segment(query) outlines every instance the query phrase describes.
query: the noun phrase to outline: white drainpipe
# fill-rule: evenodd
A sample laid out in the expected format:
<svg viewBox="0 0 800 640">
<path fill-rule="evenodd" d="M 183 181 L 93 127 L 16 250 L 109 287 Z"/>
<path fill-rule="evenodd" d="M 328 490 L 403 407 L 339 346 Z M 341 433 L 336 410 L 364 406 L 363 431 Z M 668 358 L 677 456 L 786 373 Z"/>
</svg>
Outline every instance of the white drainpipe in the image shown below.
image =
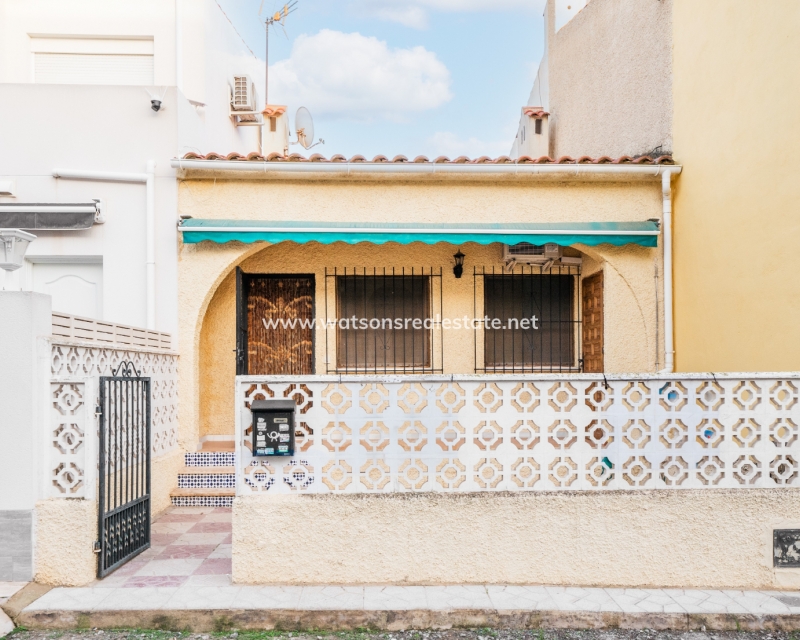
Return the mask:
<svg viewBox="0 0 800 640">
<path fill-rule="evenodd" d="M 662 175 L 662 189 L 663 211 L 662 219 L 663 229 L 664 293 L 664 304 L 665 326 L 664 334 L 665 348 L 665 366 L 660 373 L 674 373 L 674 352 L 673 305 L 672 223 L 672 190 L 671 183 L 672 171 L 665 171 Z"/>
<path fill-rule="evenodd" d="M 155 161 L 148 159 L 145 173 L 128 173 L 85 171 L 79 171 L 63 169 L 54 169 L 53 174 L 54 178 L 100 181 L 142 183 L 146 185 L 146 306 L 147 328 L 152 330 L 156 329 L 155 278 Z"/>
</svg>

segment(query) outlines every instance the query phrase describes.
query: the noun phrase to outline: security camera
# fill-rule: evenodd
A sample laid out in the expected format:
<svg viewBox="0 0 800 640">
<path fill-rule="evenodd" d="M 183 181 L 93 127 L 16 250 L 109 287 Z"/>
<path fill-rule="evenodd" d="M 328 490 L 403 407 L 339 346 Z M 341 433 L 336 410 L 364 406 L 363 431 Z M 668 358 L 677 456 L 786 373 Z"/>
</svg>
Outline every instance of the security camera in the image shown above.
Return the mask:
<svg viewBox="0 0 800 640">
<path fill-rule="evenodd" d="M 158 112 L 161 108 L 161 104 L 162 104 L 161 100 L 157 99 L 152 99 L 151 102 L 151 108 L 154 112 Z"/>
</svg>

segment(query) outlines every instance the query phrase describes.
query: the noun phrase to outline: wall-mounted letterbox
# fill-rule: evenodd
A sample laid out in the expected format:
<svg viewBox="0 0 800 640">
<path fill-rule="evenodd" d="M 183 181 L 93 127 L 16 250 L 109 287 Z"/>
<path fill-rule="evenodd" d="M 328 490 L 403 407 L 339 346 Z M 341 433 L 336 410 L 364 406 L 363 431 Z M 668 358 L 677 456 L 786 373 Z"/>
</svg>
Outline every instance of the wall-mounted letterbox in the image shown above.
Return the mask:
<svg viewBox="0 0 800 640">
<path fill-rule="evenodd" d="M 254 456 L 294 456 L 295 438 L 295 414 L 296 404 L 294 400 L 288 399 L 276 399 L 274 400 L 256 400 L 251 403 L 252 421 L 252 450 Z"/>
</svg>

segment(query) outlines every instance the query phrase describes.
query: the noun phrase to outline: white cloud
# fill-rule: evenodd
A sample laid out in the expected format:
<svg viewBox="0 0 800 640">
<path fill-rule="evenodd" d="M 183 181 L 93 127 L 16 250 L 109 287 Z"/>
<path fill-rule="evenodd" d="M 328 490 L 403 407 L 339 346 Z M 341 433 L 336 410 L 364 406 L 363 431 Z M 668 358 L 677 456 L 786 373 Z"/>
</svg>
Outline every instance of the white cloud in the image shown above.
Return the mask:
<svg viewBox="0 0 800 640">
<path fill-rule="evenodd" d="M 407 49 L 390 49 L 385 41 L 355 33 L 345 33 L 325 29 L 314 35 L 300 35 L 294 42 L 290 58 L 270 66 L 270 100 L 293 105 L 306 105 L 314 113 L 352 117 L 363 119 L 378 117 L 401 120 L 410 112 L 424 111 L 438 107 L 451 99 L 449 70 L 434 53 L 420 46 Z"/>
<path fill-rule="evenodd" d="M 503 155 L 507 155 L 510 144 L 509 140 L 493 141 L 482 141 L 475 137 L 461 138 L 456 134 L 451 132 L 438 132 L 427 140 L 427 145 L 432 151 L 433 156 L 443 155 L 453 159 L 462 155 L 472 158 L 483 156 L 497 157 Z"/>
<path fill-rule="evenodd" d="M 494 12 L 502 10 L 529 9 L 534 5 L 538 8 L 543 4 L 542 0 L 495 0 L 353 0 L 351 6 L 357 12 L 366 16 L 399 23 L 413 28 L 422 29 L 428 28 L 429 11 L 452 12 Z"/>
</svg>

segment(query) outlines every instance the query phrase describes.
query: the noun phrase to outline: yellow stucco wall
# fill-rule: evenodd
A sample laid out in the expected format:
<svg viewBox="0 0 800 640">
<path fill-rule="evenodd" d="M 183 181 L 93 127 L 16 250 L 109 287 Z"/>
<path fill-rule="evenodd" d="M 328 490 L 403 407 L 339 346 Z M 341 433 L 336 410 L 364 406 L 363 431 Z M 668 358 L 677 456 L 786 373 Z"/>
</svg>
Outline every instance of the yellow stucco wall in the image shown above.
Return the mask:
<svg viewBox="0 0 800 640">
<path fill-rule="evenodd" d="M 177 476 L 184 463 L 184 453 L 181 449 L 154 459 L 151 463 L 151 512 L 154 519 L 156 517 L 171 505 L 170 493 L 177 485 Z"/>
<path fill-rule="evenodd" d="M 782 371 L 800 369 L 800 342 L 794 337 L 800 313 L 800 291 L 796 274 L 800 265 L 800 179 L 800 155 L 800 120 L 797 115 L 800 93 L 800 4 L 795 0 L 772 0 L 755 4 L 750 0 L 674 0 L 674 153 L 685 169 L 677 182 L 675 206 L 675 317 L 677 368 L 682 371 Z"/>
<path fill-rule="evenodd" d="M 772 527 L 784 526 L 786 516 L 800 510 L 800 489 L 705 490 L 450 494 L 255 496 L 236 498 L 233 514 L 233 580 L 240 583 L 319 584 L 531 584 L 651 587 L 763 589 L 789 584 L 790 576 L 776 574 L 771 561 Z M 273 553 L 274 539 L 292 539 L 284 554 Z M 268 521 L 269 537 L 263 534 Z"/>
<path fill-rule="evenodd" d="M 250 273 L 314 273 L 316 278 L 316 310 L 319 318 L 325 318 L 325 268 L 386 267 L 443 268 L 443 317 L 473 316 L 473 267 L 501 268 L 502 245 L 464 245 L 466 275 L 458 281 L 452 274 L 452 255 L 457 247 L 445 244 L 332 245 L 281 243 L 277 245 L 230 243 L 219 245 L 208 243 L 181 246 L 179 257 L 179 289 L 181 369 L 181 443 L 191 451 L 201 436 L 233 434 L 233 381 L 235 373 L 235 303 L 234 268 L 238 265 Z M 180 191 L 180 213 L 198 218 L 306 220 L 359 220 L 515 222 L 640 221 L 660 216 L 660 186 L 656 181 L 628 184 L 588 183 L 402 183 L 374 181 L 260 181 L 183 180 Z M 652 372 L 657 364 L 656 323 L 663 341 L 663 316 L 656 321 L 656 267 L 661 274 L 661 250 L 630 246 L 617 248 L 605 245 L 598 247 L 576 247 L 585 253 L 584 276 L 603 268 L 605 275 L 606 371 L 611 372 Z M 444 373 L 474 373 L 474 336 L 472 331 L 444 331 Z M 320 329 L 315 346 L 317 373 L 325 373 L 325 339 Z"/>
<path fill-rule="evenodd" d="M 62 586 L 81 586 L 91 583 L 96 577 L 98 555 L 93 552 L 93 545 L 97 538 L 98 500 L 72 499 L 59 499 L 41 500 L 36 506 L 36 523 L 35 580 L 43 584 Z M 176 485 L 177 473 L 183 463 L 183 451 L 179 450 L 152 460 L 151 467 L 151 514 L 154 519 L 170 505 L 170 492 Z"/>
<path fill-rule="evenodd" d="M 97 568 L 97 556 L 93 551 L 93 544 L 97 537 L 97 502 L 93 500 L 71 499 L 51 499 L 37 502 L 36 510 L 35 581 L 44 584 L 64 586 L 80 586 L 90 583 L 95 579 Z"/>
</svg>

